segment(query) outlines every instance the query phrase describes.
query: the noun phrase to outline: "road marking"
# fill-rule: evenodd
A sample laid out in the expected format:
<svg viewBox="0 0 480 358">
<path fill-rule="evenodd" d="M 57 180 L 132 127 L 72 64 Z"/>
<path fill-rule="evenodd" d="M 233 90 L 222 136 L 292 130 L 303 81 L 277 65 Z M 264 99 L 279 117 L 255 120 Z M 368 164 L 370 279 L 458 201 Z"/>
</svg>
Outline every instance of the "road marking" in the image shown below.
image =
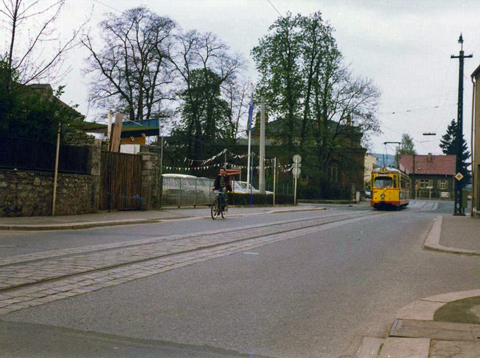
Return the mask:
<svg viewBox="0 0 480 358">
<path fill-rule="evenodd" d="M 93 272 L 80 273 L 70 277 L 62 277 L 48 281 L 2 291 L 0 291 L 0 316 L 20 310 L 79 295 L 122 284 L 128 282 L 202 262 L 242 252 L 255 253 L 251 249 L 294 238 L 300 237 L 365 220 L 379 216 L 377 215 L 368 215 L 359 217 L 327 223 L 322 225 L 308 227 L 260 236 L 250 240 L 239 240 L 190 251 L 181 245 L 177 245 L 178 252 L 174 255 L 154 258 L 117 267 L 104 269 Z M 31 265 L 32 271 L 41 270 L 41 266 Z M 10 281 L 10 285 L 15 285 L 17 281 Z M 56 269 L 55 264 L 51 269 Z"/>
<path fill-rule="evenodd" d="M 2 266 L 46 259 L 78 254 L 83 254 L 105 250 L 109 250 L 119 248 L 126 248 L 135 246 L 152 244 L 161 241 L 168 241 L 207 235 L 216 236 L 214 235 L 226 233 L 226 229 L 222 228 L 198 233 L 180 235 L 176 235 L 156 237 L 128 242 L 85 246 L 83 247 L 57 250 L 40 252 L 30 254 L 18 255 L 11 257 L 0 258 L 0 267 Z M 249 225 L 233 228 L 238 232 L 251 229 L 272 227 L 284 224 L 299 222 L 305 222 L 313 220 L 343 216 L 348 216 L 354 214 L 364 213 L 360 211 L 355 212 L 341 213 L 336 213 L 315 218 L 307 218 L 295 219 L 265 224 L 259 224 Z"/>
</svg>

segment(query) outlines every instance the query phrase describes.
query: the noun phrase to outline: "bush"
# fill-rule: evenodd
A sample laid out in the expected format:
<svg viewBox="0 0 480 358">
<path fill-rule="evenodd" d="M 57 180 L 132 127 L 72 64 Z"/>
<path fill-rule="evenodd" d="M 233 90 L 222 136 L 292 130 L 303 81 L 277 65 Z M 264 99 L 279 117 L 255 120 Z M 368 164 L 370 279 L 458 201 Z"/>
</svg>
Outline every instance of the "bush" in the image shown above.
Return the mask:
<svg viewBox="0 0 480 358">
<path fill-rule="evenodd" d="M 231 205 L 245 205 L 243 206 L 252 205 L 273 205 L 273 195 L 261 194 L 255 194 L 233 193 L 228 193 L 228 203 Z M 282 205 L 283 204 L 288 204 L 293 205 L 293 195 L 281 194 L 276 194 L 276 204 Z"/>
</svg>

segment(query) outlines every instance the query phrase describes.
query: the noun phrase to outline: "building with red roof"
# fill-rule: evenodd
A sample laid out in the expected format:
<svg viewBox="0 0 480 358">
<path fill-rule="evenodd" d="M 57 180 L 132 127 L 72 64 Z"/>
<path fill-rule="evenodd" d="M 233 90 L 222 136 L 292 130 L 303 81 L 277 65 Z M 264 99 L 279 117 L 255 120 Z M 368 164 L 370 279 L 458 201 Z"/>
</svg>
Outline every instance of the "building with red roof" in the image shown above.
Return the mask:
<svg viewBox="0 0 480 358">
<path fill-rule="evenodd" d="M 439 198 L 454 198 L 454 186 L 456 163 L 456 155 L 435 155 L 429 154 L 427 155 L 399 155 L 398 162 L 400 167 L 403 167 L 412 180 L 412 186 L 416 191 L 414 197 Z"/>
</svg>

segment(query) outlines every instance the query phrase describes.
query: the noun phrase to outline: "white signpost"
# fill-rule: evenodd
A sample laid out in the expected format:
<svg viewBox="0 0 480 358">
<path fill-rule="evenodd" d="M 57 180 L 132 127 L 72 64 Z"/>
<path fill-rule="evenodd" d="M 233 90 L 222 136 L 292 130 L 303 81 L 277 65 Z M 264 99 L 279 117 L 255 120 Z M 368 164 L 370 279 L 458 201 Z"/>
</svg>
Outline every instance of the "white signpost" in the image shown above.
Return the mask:
<svg viewBox="0 0 480 358">
<path fill-rule="evenodd" d="M 296 207 L 297 203 L 297 180 L 300 175 L 301 171 L 300 166 L 301 168 L 301 164 L 300 164 L 302 159 L 300 155 L 294 155 L 293 160 L 294 163 L 292 167 L 292 173 L 294 177 L 294 204 Z"/>
</svg>

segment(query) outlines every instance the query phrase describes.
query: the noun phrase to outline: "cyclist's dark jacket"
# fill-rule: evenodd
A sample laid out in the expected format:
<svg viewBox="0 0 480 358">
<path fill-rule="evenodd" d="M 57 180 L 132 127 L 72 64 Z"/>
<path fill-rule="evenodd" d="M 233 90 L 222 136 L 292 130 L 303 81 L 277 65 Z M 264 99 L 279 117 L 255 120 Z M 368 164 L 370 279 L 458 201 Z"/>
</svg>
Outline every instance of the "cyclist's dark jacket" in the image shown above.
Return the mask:
<svg viewBox="0 0 480 358">
<path fill-rule="evenodd" d="M 217 190 L 224 189 L 220 187 L 221 174 L 220 176 L 219 174 L 215 180 L 214 185 L 214 189 Z M 227 191 L 232 191 L 231 185 L 230 183 L 230 179 L 228 175 L 225 175 L 224 178 L 225 182 L 225 186 L 227 189 Z"/>
</svg>

